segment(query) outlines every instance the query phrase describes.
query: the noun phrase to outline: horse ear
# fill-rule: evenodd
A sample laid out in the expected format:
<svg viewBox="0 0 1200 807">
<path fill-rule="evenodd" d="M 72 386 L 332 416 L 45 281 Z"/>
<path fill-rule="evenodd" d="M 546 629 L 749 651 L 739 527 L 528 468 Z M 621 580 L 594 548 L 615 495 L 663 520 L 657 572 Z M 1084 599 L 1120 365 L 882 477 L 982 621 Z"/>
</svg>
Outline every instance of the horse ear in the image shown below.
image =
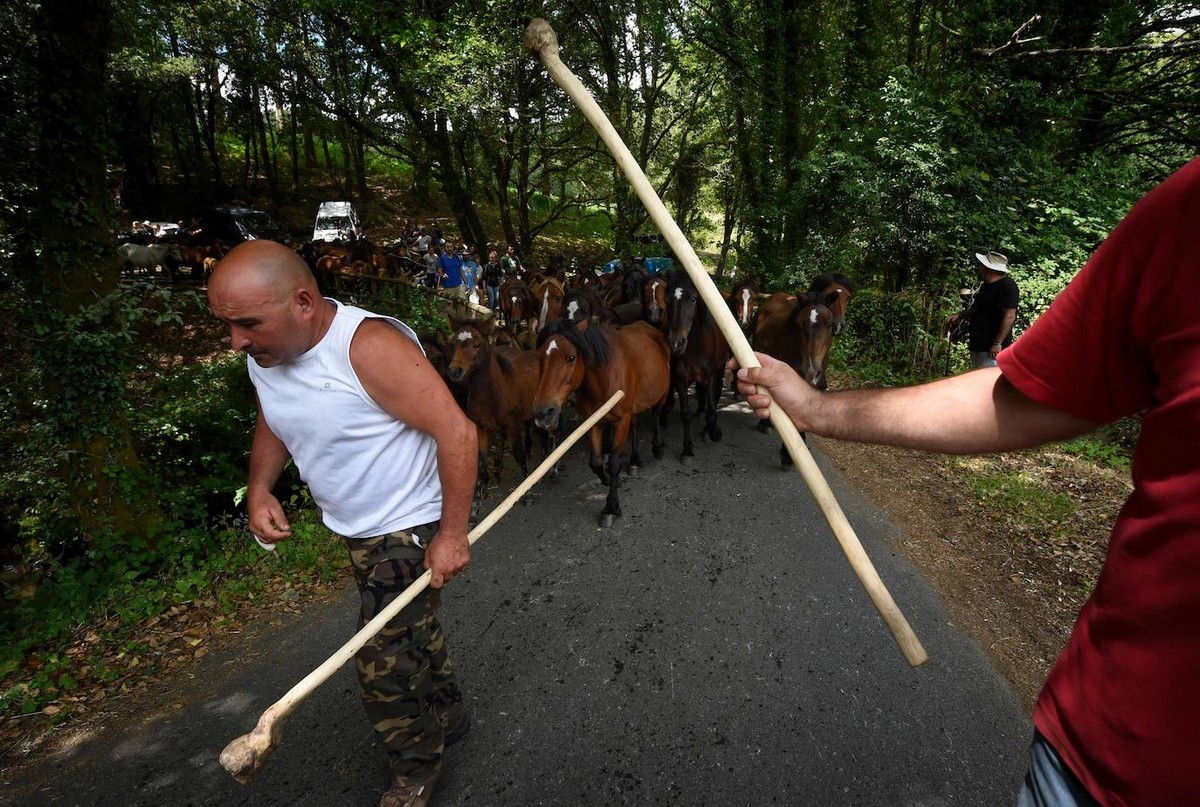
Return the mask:
<svg viewBox="0 0 1200 807">
<path fill-rule="evenodd" d="M 443 348 L 447 346 L 447 335 L 441 330 L 439 329 L 434 331 L 433 336 L 433 340 L 436 345 Z"/>
<path fill-rule="evenodd" d="M 489 317 L 477 320 L 476 321 L 476 326 L 484 336 L 486 338 L 490 337 L 495 330 L 495 317 Z"/>
<path fill-rule="evenodd" d="M 842 293 L 840 289 L 836 289 L 826 293 L 822 299 L 821 302 L 828 307 L 832 308 L 836 304 L 841 293 Z"/>
<path fill-rule="evenodd" d="M 567 272 L 565 268 L 560 268 L 555 272 L 554 277 L 561 283 L 565 284 L 567 277 Z"/>
</svg>

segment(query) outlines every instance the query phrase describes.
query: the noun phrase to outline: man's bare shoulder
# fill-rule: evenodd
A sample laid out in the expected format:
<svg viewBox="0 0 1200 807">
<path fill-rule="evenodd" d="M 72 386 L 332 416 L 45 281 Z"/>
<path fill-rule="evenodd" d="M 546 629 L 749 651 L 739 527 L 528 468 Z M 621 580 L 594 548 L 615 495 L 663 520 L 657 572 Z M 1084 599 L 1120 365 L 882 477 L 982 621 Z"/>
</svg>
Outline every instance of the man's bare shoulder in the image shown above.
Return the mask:
<svg viewBox="0 0 1200 807">
<path fill-rule="evenodd" d="M 416 365 L 424 362 L 424 356 L 420 349 L 408 335 L 383 318 L 370 317 L 363 320 L 356 331 L 350 345 L 350 358 L 356 369 L 370 369 L 380 361 L 394 368 L 398 362 L 404 365 Z"/>
</svg>

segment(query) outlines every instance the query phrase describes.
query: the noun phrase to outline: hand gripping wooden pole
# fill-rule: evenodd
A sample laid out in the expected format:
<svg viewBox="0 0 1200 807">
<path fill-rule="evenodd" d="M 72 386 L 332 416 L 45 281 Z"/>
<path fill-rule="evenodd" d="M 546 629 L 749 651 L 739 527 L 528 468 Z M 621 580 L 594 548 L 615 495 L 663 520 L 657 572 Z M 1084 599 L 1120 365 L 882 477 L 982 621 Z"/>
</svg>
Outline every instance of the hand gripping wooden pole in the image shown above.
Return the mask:
<svg viewBox="0 0 1200 807">
<path fill-rule="evenodd" d="M 592 96 L 560 59 L 556 34 L 545 19 L 535 19 L 528 25 L 523 38 L 523 47 L 539 58 L 553 79 L 572 99 L 599 134 L 681 264 L 688 273 L 728 342 L 737 361 L 743 367 L 760 366 L 749 343 L 699 259 L 647 179 L 642 170 Z M 851 566 L 896 640 L 907 661 L 914 667 L 928 659 L 923 647 L 884 585 L 794 425 L 776 404 L 771 403 L 770 421 L 780 435 L 796 466 L 820 507 Z"/>
<path fill-rule="evenodd" d="M 299 703 L 323 683 L 419 594 L 428 586 L 432 574 L 427 570 L 321 665 L 310 673 L 263 713 L 252 731 L 230 742 L 220 754 L 220 764 L 241 783 L 248 783 L 260 772 L 269 756 L 281 739 L 283 723 Z M 469 533 L 468 540 L 473 545 L 493 526 L 564 456 L 568 449 L 601 420 L 625 394 L 619 389 L 612 397 L 577 428 L 519 485 Z"/>
</svg>

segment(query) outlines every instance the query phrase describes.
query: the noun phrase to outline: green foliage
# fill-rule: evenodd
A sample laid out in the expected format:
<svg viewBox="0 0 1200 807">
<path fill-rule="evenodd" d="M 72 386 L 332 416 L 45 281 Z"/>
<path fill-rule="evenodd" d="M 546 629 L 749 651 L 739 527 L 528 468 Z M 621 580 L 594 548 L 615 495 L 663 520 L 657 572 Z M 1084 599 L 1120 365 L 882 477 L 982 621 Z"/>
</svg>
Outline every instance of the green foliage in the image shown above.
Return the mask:
<svg viewBox="0 0 1200 807">
<path fill-rule="evenodd" d="M 147 404 L 134 424 L 141 459 L 156 479 L 162 501 L 177 518 L 189 524 L 203 524 L 216 500 L 232 501 L 232 493 L 244 482 L 252 433 L 256 416 L 252 386 L 247 375 L 244 355 L 230 353 L 210 361 L 184 366 L 168 376 L 155 376 L 140 394 Z"/>
<path fill-rule="evenodd" d="M 929 333 L 927 302 L 912 294 L 886 294 L 873 289 L 867 289 L 855 294 L 847 310 L 847 327 L 835 341 L 831 356 L 832 365 L 867 380 L 884 385 L 908 383 L 941 371 L 936 366 L 940 348 L 936 336 Z"/>
</svg>

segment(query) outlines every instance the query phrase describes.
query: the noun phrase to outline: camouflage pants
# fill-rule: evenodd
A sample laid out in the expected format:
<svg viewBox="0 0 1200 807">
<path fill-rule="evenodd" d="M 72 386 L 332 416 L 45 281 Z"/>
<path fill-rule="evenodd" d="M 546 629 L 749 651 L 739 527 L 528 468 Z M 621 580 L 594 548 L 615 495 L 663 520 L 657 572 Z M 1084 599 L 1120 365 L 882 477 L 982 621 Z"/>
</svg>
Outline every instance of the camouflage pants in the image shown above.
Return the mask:
<svg viewBox="0 0 1200 807">
<path fill-rule="evenodd" d="M 454 724 L 463 713 L 462 696 L 455 679 L 436 612 L 440 593 L 427 588 L 357 652 L 355 660 L 363 705 L 396 774 L 404 776 L 425 774 L 443 755 L 444 728 Z M 424 550 L 413 542 L 412 533 L 405 531 L 364 539 L 347 541 L 361 602 L 360 626 L 369 621 L 425 571 L 423 564 Z M 437 532 L 437 523 L 413 529 L 422 542 L 430 540 Z"/>
</svg>

